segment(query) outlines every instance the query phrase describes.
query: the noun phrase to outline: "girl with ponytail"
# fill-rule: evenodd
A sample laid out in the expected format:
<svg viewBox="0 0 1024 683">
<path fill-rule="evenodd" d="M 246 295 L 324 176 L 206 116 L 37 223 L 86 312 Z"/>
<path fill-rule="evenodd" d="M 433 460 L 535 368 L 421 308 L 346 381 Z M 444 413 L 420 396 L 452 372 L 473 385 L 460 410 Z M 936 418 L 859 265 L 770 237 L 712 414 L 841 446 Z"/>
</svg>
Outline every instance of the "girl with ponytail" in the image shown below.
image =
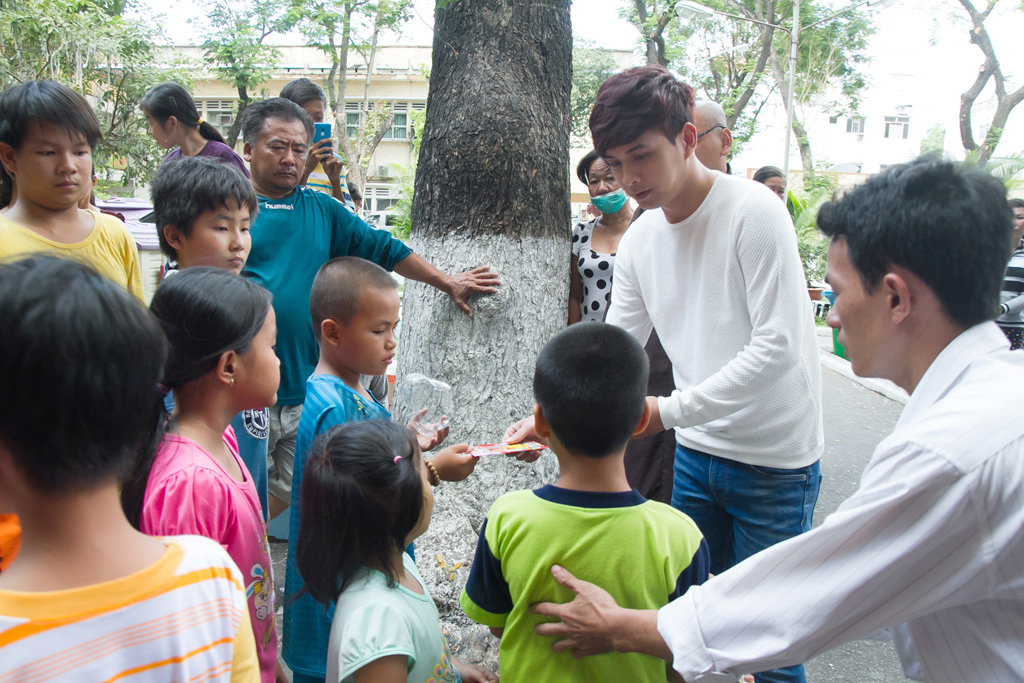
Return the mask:
<svg viewBox="0 0 1024 683">
<path fill-rule="evenodd" d="M 163 83 L 148 90 L 139 104 L 149 124 L 149 133 L 162 148 L 170 150 L 164 159 L 164 164 L 186 156 L 206 156 L 218 158 L 237 167 L 248 179 L 249 173 L 242 160 L 225 142 L 215 127 L 201 118 L 191 94 L 178 83 Z"/>
<path fill-rule="evenodd" d="M 145 533 L 156 536 L 201 535 L 222 544 L 243 574 L 262 683 L 275 683 L 278 649 L 269 548 L 259 498 L 251 476 L 238 454 L 237 439 L 228 423 L 242 410 L 274 405 L 279 381 L 279 362 L 275 354 L 276 322 L 269 294 L 253 282 L 221 268 L 190 267 L 163 282 L 152 299 L 151 310 L 168 341 L 168 358 L 159 389 L 174 392 L 177 403 L 173 415 L 167 416 L 162 395 L 155 397 L 151 410 L 153 430 L 134 469 L 122 487 L 122 505 L 131 524 Z"/>
</svg>

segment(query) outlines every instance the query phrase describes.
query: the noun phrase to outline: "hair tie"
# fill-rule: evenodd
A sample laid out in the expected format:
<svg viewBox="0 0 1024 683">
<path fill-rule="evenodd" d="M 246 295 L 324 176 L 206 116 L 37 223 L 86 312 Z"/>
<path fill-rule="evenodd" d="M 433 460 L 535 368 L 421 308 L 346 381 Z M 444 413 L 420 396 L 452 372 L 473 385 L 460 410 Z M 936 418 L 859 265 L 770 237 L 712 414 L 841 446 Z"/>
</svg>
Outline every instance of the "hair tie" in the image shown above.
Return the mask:
<svg viewBox="0 0 1024 683">
<path fill-rule="evenodd" d="M 157 391 L 162 397 L 166 397 L 170 391 L 169 387 L 161 383 L 157 383 L 156 387 Z"/>
<path fill-rule="evenodd" d="M 197 126 L 202 124 L 203 122 L 203 118 L 201 117 L 199 117 L 197 122 Z"/>
<path fill-rule="evenodd" d="M 399 455 L 396 455 L 393 462 L 396 464 L 403 458 Z"/>
</svg>

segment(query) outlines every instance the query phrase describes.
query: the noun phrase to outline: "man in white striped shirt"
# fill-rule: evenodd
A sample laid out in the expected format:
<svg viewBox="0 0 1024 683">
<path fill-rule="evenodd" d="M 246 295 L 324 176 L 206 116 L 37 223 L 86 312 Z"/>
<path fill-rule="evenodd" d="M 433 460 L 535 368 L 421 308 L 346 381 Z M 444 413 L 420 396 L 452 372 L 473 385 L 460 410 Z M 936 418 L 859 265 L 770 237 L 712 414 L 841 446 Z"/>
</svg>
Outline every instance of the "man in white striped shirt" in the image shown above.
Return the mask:
<svg viewBox="0 0 1024 683">
<path fill-rule="evenodd" d="M 890 169 L 820 210 L 819 226 L 831 239 L 828 276 L 838 297 L 829 315 L 858 375 L 888 378 L 912 395 L 893 434 L 878 446 L 856 492 L 817 529 L 762 551 L 656 612 L 621 609 L 599 588 L 576 579 L 564 568 L 552 569 L 557 580 L 578 593 L 573 603 L 536 605 L 535 611 L 562 619 L 536 628 L 539 634 L 563 636 L 554 649 L 572 648 L 582 655 L 611 650 L 638 651 L 664 658 L 688 681 L 735 681 L 738 674 L 802 661 L 842 643 L 886 630 L 893 638 L 907 677 L 929 681 L 1024 681 L 1024 425 L 1018 410 L 1024 403 L 1024 354 L 1012 352 L 995 323 L 1003 267 L 1009 254 L 1010 214 L 1001 183 L 979 172 L 964 172 L 946 162 L 925 159 Z"/>
</svg>

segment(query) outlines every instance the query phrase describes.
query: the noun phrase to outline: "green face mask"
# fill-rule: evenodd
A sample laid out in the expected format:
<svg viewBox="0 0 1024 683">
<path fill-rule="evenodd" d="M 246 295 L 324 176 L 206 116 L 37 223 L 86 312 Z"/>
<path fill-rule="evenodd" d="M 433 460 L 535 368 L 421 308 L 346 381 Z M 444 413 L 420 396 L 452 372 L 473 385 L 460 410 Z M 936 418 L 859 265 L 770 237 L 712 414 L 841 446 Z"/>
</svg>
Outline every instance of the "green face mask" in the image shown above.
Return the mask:
<svg viewBox="0 0 1024 683">
<path fill-rule="evenodd" d="M 591 198 L 591 203 L 600 211 L 605 214 L 609 214 L 614 213 L 621 209 L 626 200 L 626 195 L 623 189 L 620 188 L 612 192 Z"/>
</svg>

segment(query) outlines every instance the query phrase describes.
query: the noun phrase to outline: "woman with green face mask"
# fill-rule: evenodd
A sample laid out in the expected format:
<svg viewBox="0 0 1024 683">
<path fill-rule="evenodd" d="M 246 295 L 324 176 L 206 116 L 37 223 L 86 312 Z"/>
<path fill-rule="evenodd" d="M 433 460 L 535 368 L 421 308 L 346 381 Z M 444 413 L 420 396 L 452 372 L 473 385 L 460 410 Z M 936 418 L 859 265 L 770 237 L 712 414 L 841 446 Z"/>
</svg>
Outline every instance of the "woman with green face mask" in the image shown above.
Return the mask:
<svg viewBox="0 0 1024 683">
<path fill-rule="evenodd" d="M 592 150 L 577 165 L 577 176 L 588 188 L 592 205 L 600 214 L 595 220 L 579 223 L 573 228 L 568 320 L 568 324 L 583 321 L 603 321 L 610 305 L 614 260 L 619 241 L 629 226 L 633 215 L 633 209 L 624 192 L 615 179 L 608 165 Z"/>
</svg>

